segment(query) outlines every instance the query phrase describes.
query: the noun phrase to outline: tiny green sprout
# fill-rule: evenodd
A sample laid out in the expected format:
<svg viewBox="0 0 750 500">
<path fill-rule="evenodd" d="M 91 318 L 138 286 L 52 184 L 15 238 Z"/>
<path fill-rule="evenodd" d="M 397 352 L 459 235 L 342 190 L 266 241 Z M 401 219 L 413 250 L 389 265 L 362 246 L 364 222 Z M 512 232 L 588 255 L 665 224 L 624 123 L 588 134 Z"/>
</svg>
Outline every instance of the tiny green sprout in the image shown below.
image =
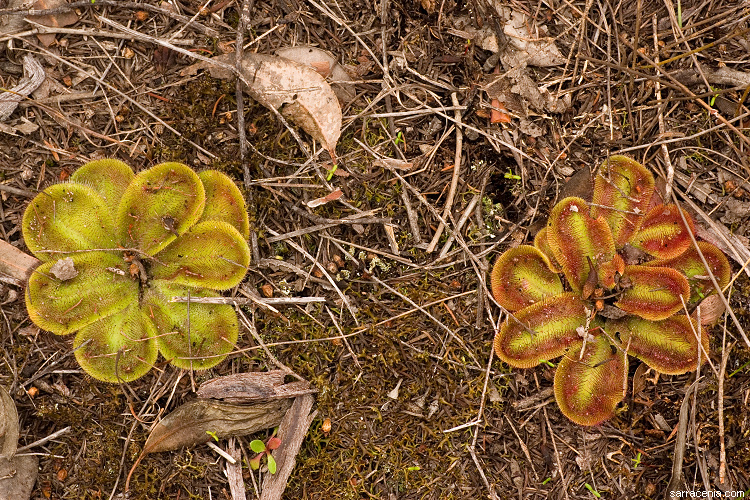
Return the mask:
<svg viewBox="0 0 750 500">
<path fill-rule="evenodd" d="M 597 498 L 601 498 L 601 494 L 588 483 L 584 483 L 586 484 L 584 486 Z"/>
<path fill-rule="evenodd" d="M 249 461 L 250 467 L 254 470 L 258 470 L 263 456 L 266 456 L 268 469 L 271 474 L 275 474 L 277 469 L 277 465 L 275 460 L 271 454 L 271 451 L 276 449 L 281 445 L 281 440 L 274 435 L 265 442 L 256 439 L 250 442 L 250 449 L 257 454 L 256 456 Z"/>
<path fill-rule="evenodd" d="M 327 171 L 326 180 L 329 181 L 332 179 L 338 167 L 337 164 L 334 164 L 331 169 L 330 169 Z"/>
<path fill-rule="evenodd" d="M 421 467 L 417 465 L 418 466 L 413 466 L 407 467 L 406 471 L 417 471 L 421 470 Z"/>
<path fill-rule="evenodd" d="M 636 468 L 640 466 L 642 455 L 640 451 L 639 451 L 634 459 L 632 459 L 634 468 Z"/>
<path fill-rule="evenodd" d="M 25 296 L 29 316 L 36 325 L 58 335 L 76 334 L 73 343 L 76 359 L 85 372 L 99 380 L 116 383 L 134 381 L 151 370 L 160 352 L 175 367 L 187 369 L 208 369 L 219 363 L 233 350 L 239 335 L 239 324 L 233 306 L 175 302 L 174 297 L 211 297 L 242 282 L 250 262 L 248 217 L 241 192 L 230 178 L 216 170 L 197 173 L 182 163 L 163 163 L 135 174 L 127 164 L 114 159 L 92 161 L 78 169 L 67 182 L 50 186 L 31 201 L 23 216 L 22 230 L 26 246 L 42 263 L 28 279 Z"/>
<path fill-rule="evenodd" d="M 505 179 L 514 180 L 521 180 L 521 178 L 520 176 L 513 173 L 509 168 L 508 172 L 505 173 L 504 176 Z"/>
<path fill-rule="evenodd" d="M 395 140 L 394 139 L 394 144 L 397 145 L 404 143 L 405 143 L 405 140 L 402 131 L 399 131 Z"/>
<path fill-rule="evenodd" d="M 219 441 L 219 439 L 216 433 L 212 431 L 208 431 L 207 429 L 206 434 L 207 434 L 217 442 Z"/>
<path fill-rule="evenodd" d="M 545 485 L 553 480 L 552 479 L 551 477 L 547 477 L 542 483 L 542 485 Z"/>
<path fill-rule="evenodd" d="M 717 96 L 718 95 L 719 89 L 712 86 L 711 87 L 711 91 L 714 92 L 710 99 L 710 101 L 709 103 L 711 107 L 713 107 Z"/>
<path fill-rule="evenodd" d="M 662 203 L 655 191 L 655 181 L 650 171 L 632 159 L 622 156 L 613 156 L 601 165 L 594 180 L 592 201 L 569 196 L 552 207 L 547 224 L 535 237 L 532 245 L 521 245 L 506 251 L 496 260 L 491 276 L 492 293 L 499 305 L 510 313 L 495 335 L 494 350 L 501 360 L 516 368 L 531 368 L 542 363 L 555 368 L 554 391 L 556 401 L 563 415 L 579 425 L 596 425 L 615 416 L 627 390 L 628 356 L 634 356 L 661 373 L 675 375 L 694 370 L 708 358 L 709 334 L 707 326 L 699 324 L 695 311 L 702 298 L 717 292 L 711 282 L 701 278 L 713 273 L 720 290 L 730 282 L 731 268 L 725 255 L 711 243 L 700 241 L 693 243 L 695 228 L 692 219 L 676 205 Z M 561 357 L 556 367 L 549 361 Z"/>
</svg>

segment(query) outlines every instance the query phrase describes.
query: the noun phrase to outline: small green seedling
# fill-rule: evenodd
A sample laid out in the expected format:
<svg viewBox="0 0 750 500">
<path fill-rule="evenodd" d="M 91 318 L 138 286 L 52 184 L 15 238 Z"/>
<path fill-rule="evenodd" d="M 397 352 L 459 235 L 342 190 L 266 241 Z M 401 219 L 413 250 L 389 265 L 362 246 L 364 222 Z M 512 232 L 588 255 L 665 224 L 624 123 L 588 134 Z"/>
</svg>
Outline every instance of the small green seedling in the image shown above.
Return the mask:
<svg viewBox="0 0 750 500">
<path fill-rule="evenodd" d="M 601 494 L 588 483 L 584 483 L 586 484 L 584 486 L 597 498 L 601 498 Z"/>
<path fill-rule="evenodd" d="M 640 451 L 639 451 L 634 459 L 630 459 L 633 461 L 633 466 L 634 468 L 638 468 L 641 462 L 641 460 L 642 456 Z"/>
<path fill-rule="evenodd" d="M 260 440 L 255 440 L 251 441 L 250 446 L 251 450 L 258 454 L 248 462 L 253 470 L 258 470 L 260 466 L 261 460 L 264 455 L 266 456 L 268 469 L 271 474 L 276 474 L 277 466 L 275 459 L 271 454 L 271 451 L 276 449 L 280 446 L 281 442 L 280 438 L 273 436 L 265 443 Z"/>
<path fill-rule="evenodd" d="M 514 180 L 521 180 L 521 178 L 519 175 L 513 174 L 512 170 L 509 169 L 508 172 L 505 173 L 504 176 L 505 179 Z"/>
<path fill-rule="evenodd" d="M 596 425 L 614 416 L 616 407 L 625 397 L 629 354 L 664 374 L 680 374 L 695 370 L 708 357 L 709 335 L 705 325 L 700 324 L 694 312 L 701 299 L 717 291 L 705 276 L 713 274 L 721 289 L 729 283 L 731 270 L 727 257 L 715 246 L 703 241 L 693 244 L 694 224 L 689 215 L 673 204 L 664 204 L 656 194 L 654 176 L 642 165 L 625 156 L 612 156 L 598 170 L 594 183 L 592 202 L 573 196 L 563 199 L 552 208 L 547 225 L 536 236 L 532 245 L 522 245 L 508 250 L 497 259 L 491 274 L 492 293 L 499 305 L 511 314 L 496 333 L 493 348 L 501 360 L 516 368 L 529 368 L 561 358 L 555 369 L 554 392 L 558 406 L 565 416 L 579 425 Z"/>
</svg>

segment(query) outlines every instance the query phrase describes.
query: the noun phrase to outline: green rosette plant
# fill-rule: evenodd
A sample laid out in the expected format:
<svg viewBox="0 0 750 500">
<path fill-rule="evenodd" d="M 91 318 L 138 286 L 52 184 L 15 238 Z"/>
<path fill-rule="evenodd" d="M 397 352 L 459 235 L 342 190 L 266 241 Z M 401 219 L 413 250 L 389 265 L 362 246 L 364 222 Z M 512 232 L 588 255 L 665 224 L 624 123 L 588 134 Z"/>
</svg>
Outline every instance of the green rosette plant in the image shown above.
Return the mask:
<svg viewBox="0 0 750 500">
<path fill-rule="evenodd" d="M 171 302 L 174 296 L 217 297 L 217 291 L 230 289 L 242 281 L 250 261 L 248 217 L 241 192 L 228 176 L 216 171 L 195 172 L 181 163 L 163 163 L 136 174 L 122 161 L 108 159 L 90 162 L 77 170 L 66 183 L 51 185 L 33 199 L 23 215 L 22 230 L 27 247 L 42 263 L 29 277 L 25 297 L 29 317 L 40 327 L 59 335 L 75 334 L 75 356 L 82 368 L 93 377 L 106 382 L 132 381 L 150 371 L 160 353 L 174 366 L 187 369 L 207 369 L 219 363 L 235 346 L 240 332 L 235 311 L 230 305 Z"/>
<path fill-rule="evenodd" d="M 628 355 L 632 355 L 663 374 L 681 374 L 695 369 L 708 357 L 709 337 L 706 327 L 698 323 L 694 310 L 701 299 L 715 291 L 701 256 L 703 256 L 721 288 L 729 283 L 731 270 L 728 260 L 718 248 L 707 242 L 692 243 L 693 220 L 675 205 L 657 202 L 653 175 L 640 164 L 624 156 L 612 156 L 602 164 L 595 178 L 591 203 L 577 197 L 566 197 L 553 207 L 546 227 L 536 235 L 533 245 L 524 245 L 508 250 L 499 257 L 492 270 L 491 285 L 494 298 L 509 314 L 494 337 L 494 349 L 499 358 L 513 367 L 528 368 L 562 356 L 554 377 L 555 398 L 563 414 L 579 425 L 596 425 L 612 417 L 618 404 L 624 399 L 627 389 Z"/>
</svg>

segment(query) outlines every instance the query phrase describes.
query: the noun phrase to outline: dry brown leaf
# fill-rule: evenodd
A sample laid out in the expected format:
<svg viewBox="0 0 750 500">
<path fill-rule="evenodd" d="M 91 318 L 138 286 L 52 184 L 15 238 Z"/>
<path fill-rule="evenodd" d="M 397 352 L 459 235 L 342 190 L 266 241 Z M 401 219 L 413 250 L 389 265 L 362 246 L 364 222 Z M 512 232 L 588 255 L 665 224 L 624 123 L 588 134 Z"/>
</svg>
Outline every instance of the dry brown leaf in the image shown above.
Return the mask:
<svg viewBox="0 0 750 500">
<path fill-rule="evenodd" d="M 284 117 L 289 119 L 301 127 L 328 150 L 335 160 L 335 148 L 341 132 L 342 112 L 337 98 L 330 86 L 313 68 L 281 57 L 251 53 L 244 56 L 242 62 L 243 73 L 251 85 L 246 90 L 252 97 L 265 106 L 279 110 Z"/>
<path fill-rule="evenodd" d="M 282 399 L 248 405 L 238 405 L 212 400 L 198 399 L 182 405 L 155 425 L 144 446 L 143 454 L 174 450 L 186 446 L 192 446 L 204 443 L 216 437 L 241 436 L 277 426 L 291 404 L 290 399 Z"/>
<path fill-rule="evenodd" d="M 36 16 L 28 16 L 27 20 L 49 27 L 63 27 L 71 25 L 78 21 L 78 16 L 74 11 L 70 10 L 57 14 L 52 14 Z M 66 0 L 38 0 L 33 6 L 34 9 L 43 10 L 56 8 L 67 4 Z M 47 47 L 53 44 L 57 36 L 53 33 L 48 33 L 44 34 L 37 34 L 38 39 Z"/>
<path fill-rule="evenodd" d="M 339 199 L 344 194 L 341 190 L 337 188 L 337 189 L 325 196 L 311 200 L 305 204 L 310 208 L 314 208 L 319 206 L 324 205 L 332 201 Z"/>
<path fill-rule="evenodd" d="M 242 74 L 248 84 L 245 89 L 249 95 L 264 106 L 277 110 L 285 117 L 299 126 L 328 150 L 335 163 L 335 148 L 341 133 L 342 117 L 341 107 L 336 96 L 331 87 L 319 73 L 309 66 L 281 57 L 264 54 L 248 53 L 243 56 L 242 65 Z M 235 76 L 224 66 L 215 65 L 210 62 L 201 61 L 182 70 L 181 76 L 194 75 L 199 69 L 208 69 L 214 78 L 230 79 Z M 234 66 L 234 54 L 226 54 L 212 59 L 224 65 Z"/>
<path fill-rule="evenodd" d="M 300 45 L 300 46 L 280 48 L 276 50 L 276 55 L 303 64 L 310 66 L 325 78 L 330 78 L 332 89 L 342 103 L 348 103 L 354 100 L 356 94 L 353 84 L 344 83 L 351 81 L 351 77 L 332 54 L 320 48 L 310 46 Z"/>
</svg>

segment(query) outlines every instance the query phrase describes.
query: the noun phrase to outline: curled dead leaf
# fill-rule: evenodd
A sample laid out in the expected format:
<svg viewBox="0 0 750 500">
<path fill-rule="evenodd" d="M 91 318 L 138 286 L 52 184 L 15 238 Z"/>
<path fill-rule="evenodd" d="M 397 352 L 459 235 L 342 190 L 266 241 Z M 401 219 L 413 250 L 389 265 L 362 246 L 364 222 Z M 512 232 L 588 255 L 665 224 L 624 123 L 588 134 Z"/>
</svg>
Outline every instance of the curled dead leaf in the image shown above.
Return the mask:
<svg viewBox="0 0 750 500">
<path fill-rule="evenodd" d="M 241 67 L 242 76 L 247 85 L 245 89 L 248 94 L 264 106 L 279 111 L 283 116 L 296 124 L 326 148 L 335 162 L 335 148 L 341 133 L 342 111 L 335 93 L 325 79 L 312 67 L 282 57 L 255 53 L 246 53 L 243 57 Z M 194 75 L 199 69 L 208 69 L 214 78 L 231 79 L 235 77 L 227 67 L 235 64 L 234 54 L 226 54 L 211 59 L 219 64 L 201 61 L 182 70 L 181 76 Z"/>
<path fill-rule="evenodd" d="M 700 311 L 700 321 L 702 325 L 710 325 L 718 321 L 725 311 L 725 304 L 717 294 L 712 294 L 703 299 L 698 306 Z"/>
<path fill-rule="evenodd" d="M 336 58 L 329 52 L 314 46 L 299 45 L 301 46 L 279 48 L 276 51 L 276 55 L 311 67 L 317 71 L 320 75 L 331 80 L 331 86 L 341 103 L 348 103 L 354 100 L 356 94 L 353 83 L 346 83 L 352 80 L 349 74 L 338 62 Z"/>
</svg>

